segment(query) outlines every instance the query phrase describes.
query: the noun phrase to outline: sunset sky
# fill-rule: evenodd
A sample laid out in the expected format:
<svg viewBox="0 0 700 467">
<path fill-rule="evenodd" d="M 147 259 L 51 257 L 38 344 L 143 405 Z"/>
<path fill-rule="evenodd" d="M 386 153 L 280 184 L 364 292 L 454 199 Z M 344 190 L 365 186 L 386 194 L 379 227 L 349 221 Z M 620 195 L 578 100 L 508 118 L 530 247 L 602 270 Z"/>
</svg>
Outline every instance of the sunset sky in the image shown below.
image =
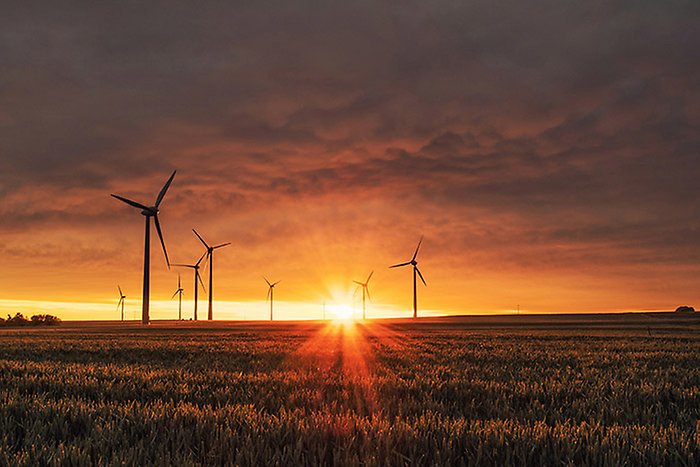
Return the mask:
<svg viewBox="0 0 700 467">
<path fill-rule="evenodd" d="M 117 319 L 118 283 L 127 295 L 127 316 L 140 309 L 143 251 L 143 216 L 108 195 L 113 192 L 150 205 L 173 169 L 178 172 L 161 207 L 160 218 L 172 262 L 194 262 L 203 253 L 192 227 L 213 243 L 232 242 L 215 255 L 215 319 L 265 318 L 267 286 L 261 276 L 283 281 L 275 288 L 279 318 L 320 317 L 321 303 L 352 307 L 355 280 L 364 280 L 372 269 L 370 316 L 410 316 L 412 286 L 411 269 L 387 269 L 392 264 L 409 260 L 421 235 L 426 236 L 418 260 L 429 287 L 419 287 L 419 307 L 430 313 L 499 313 L 519 308 L 530 313 L 659 310 L 700 303 L 700 2 L 694 1 L 407 1 L 313 2 L 229 2 L 4 2 L 0 22 L 0 314 L 54 312 L 64 319 Z M 176 317 L 177 268 L 168 271 L 156 237 L 152 238 L 152 319 Z M 191 315 L 192 273 L 183 269 L 186 318 Z"/>
</svg>

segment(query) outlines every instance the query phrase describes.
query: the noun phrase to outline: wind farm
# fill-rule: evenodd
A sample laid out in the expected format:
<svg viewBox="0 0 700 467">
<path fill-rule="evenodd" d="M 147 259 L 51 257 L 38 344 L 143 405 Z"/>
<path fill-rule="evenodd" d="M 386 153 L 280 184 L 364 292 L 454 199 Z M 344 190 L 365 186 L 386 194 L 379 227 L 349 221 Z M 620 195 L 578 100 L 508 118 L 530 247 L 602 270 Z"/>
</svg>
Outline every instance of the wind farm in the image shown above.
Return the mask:
<svg viewBox="0 0 700 467">
<path fill-rule="evenodd" d="M 700 178 L 700 10 L 695 2 L 556 2 L 548 1 L 296 2 L 4 2 L 0 22 L 0 255 L 0 466 L 625 466 L 700 466 L 700 214 L 696 187 Z"/>
</svg>

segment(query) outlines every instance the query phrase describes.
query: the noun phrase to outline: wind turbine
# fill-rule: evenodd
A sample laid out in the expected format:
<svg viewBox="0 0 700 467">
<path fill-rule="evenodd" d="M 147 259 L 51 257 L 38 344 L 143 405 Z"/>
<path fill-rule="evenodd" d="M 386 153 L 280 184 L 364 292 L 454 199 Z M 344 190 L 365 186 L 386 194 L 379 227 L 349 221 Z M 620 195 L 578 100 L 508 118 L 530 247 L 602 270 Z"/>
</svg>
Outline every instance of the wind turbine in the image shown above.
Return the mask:
<svg viewBox="0 0 700 467">
<path fill-rule="evenodd" d="M 192 229 L 195 234 L 205 247 L 207 251 L 206 250 L 206 255 L 209 262 L 209 291 L 208 314 L 208 320 L 213 320 L 213 309 L 212 305 L 213 291 L 213 253 L 215 249 L 221 248 L 225 246 L 230 245 L 230 242 L 225 243 L 214 246 L 211 246 L 205 242 L 195 229 Z"/>
<path fill-rule="evenodd" d="M 120 293 L 120 298 L 117 307 L 117 311 L 121 306 L 121 321 L 124 321 L 124 305 L 126 296 L 123 294 L 122 290 L 118 284 L 119 295 Z"/>
<path fill-rule="evenodd" d="M 276 281 L 278 282 L 270 283 L 263 275 L 263 278 L 268 285 L 268 291 L 266 300 L 270 300 L 270 321 L 274 320 L 273 319 L 273 310 L 274 292 L 274 288 L 280 281 Z"/>
<path fill-rule="evenodd" d="M 171 300 L 176 297 L 175 296 L 179 295 L 179 320 L 182 320 L 182 315 L 181 311 L 182 307 L 182 297 L 184 290 L 181 286 L 181 281 L 180 274 L 178 274 L 178 288 L 173 295 L 171 299 Z"/>
<path fill-rule="evenodd" d="M 163 187 L 157 197 L 154 205 L 149 207 L 129 199 L 113 194 L 111 196 L 135 208 L 141 209 L 141 214 L 146 217 L 145 226 L 144 267 L 143 280 L 142 320 L 142 324 L 149 324 L 150 320 L 149 313 L 150 279 L 150 221 L 153 216 L 156 229 L 158 234 L 168 267 L 170 270 L 170 264 L 165 245 L 158 217 L 159 207 L 177 171 L 174 171 Z"/>
<path fill-rule="evenodd" d="M 357 281 L 352 281 L 359 286 L 357 287 L 362 289 L 362 298 L 363 312 L 362 319 L 365 320 L 366 318 L 366 313 L 365 294 L 371 301 L 371 298 L 369 293 L 368 284 L 372 276 L 374 271 L 372 271 L 364 283 Z"/>
<path fill-rule="evenodd" d="M 184 267 L 190 268 L 194 270 L 194 320 L 197 321 L 198 293 L 199 284 L 201 284 L 202 289 L 206 292 L 206 289 L 199 273 L 200 264 L 207 254 L 206 251 L 194 265 L 184 264 L 173 264 L 173 266 Z"/>
<path fill-rule="evenodd" d="M 401 263 L 389 267 L 394 268 L 412 265 L 413 269 L 413 305 L 414 311 L 413 318 L 417 318 L 417 284 L 416 275 L 418 275 L 426 287 L 427 285 L 420 271 L 417 266 L 416 258 L 423 239 L 423 237 L 421 237 L 418 244 L 416 249 L 412 258 L 409 262 Z"/>
</svg>

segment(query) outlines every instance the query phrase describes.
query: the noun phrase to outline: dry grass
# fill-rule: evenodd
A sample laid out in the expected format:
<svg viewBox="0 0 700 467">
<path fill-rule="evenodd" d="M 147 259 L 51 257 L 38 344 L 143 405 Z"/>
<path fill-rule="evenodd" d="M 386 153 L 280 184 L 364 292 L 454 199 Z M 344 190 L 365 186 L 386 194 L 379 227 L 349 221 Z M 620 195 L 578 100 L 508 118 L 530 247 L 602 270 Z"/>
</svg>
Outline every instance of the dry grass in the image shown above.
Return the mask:
<svg viewBox="0 0 700 467">
<path fill-rule="evenodd" d="M 58 329 L 0 332 L 0 464 L 85 465 L 101 464 L 380 465 L 445 465 L 494 464 L 697 465 L 700 460 L 700 335 L 696 318 L 681 322 L 657 317 L 652 330 L 648 317 L 635 316 L 623 322 L 612 320 L 544 320 L 521 318 L 429 320 L 422 322 L 388 322 L 349 326 L 318 323 L 238 324 L 157 324 L 145 329 L 135 325 L 67 324 Z"/>
</svg>

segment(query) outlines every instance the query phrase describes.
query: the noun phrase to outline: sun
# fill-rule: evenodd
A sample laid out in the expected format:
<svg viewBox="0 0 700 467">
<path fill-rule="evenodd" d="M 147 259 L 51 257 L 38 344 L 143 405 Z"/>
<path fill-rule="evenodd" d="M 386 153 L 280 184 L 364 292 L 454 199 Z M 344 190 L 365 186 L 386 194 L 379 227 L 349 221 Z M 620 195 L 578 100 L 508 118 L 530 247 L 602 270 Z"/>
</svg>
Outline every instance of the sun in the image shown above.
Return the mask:
<svg viewBox="0 0 700 467">
<path fill-rule="evenodd" d="M 348 321 L 353 319 L 353 309 L 350 305 L 346 304 L 335 304 L 331 305 L 328 305 L 328 309 L 332 314 L 336 320 Z"/>
</svg>

